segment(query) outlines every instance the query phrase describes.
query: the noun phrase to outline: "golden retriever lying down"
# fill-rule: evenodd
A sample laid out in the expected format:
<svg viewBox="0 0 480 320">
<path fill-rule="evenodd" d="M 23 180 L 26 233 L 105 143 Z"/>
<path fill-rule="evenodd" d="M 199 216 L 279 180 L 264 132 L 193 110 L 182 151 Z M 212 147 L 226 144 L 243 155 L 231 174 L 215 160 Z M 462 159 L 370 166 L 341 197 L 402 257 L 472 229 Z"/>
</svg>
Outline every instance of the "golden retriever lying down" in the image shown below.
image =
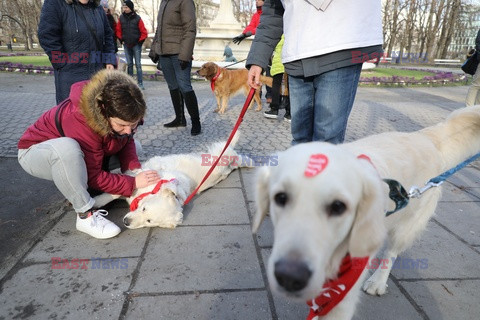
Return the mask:
<svg viewBox="0 0 480 320">
<path fill-rule="evenodd" d="M 385 218 L 385 212 L 394 209 L 393 201 L 389 200 L 387 184 L 381 179 L 386 178 L 398 180 L 407 190 L 413 186 L 423 187 L 427 181 L 460 163 L 480 151 L 480 105 L 455 111 L 442 123 L 411 133 L 391 132 L 370 136 L 351 143 L 339 145 L 317 142 L 299 144 L 279 154 L 278 166 L 259 168 L 256 184 L 256 200 L 257 212 L 252 226 L 255 233 L 265 216 L 269 211 L 274 228 L 274 244 L 268 264 L 268 278 L 273 291 L 294 299 L 306 301 L 310 306 L 310 319 L 318 315 L 320 319 L 352 319 L 362 280 L 366 273 L 364 265 L 382 245 L 386 237 L 388 241 L 384 256 L 389 262 L 386 268 L 380 268 L 363 284 L 363 289 L 372 296 L 385 294 L 393 258 L 410 247 L 412 243 L 420 234 L 433 214 L 440 196 L 440 188 L 433 188 L 427 191 L 419 198 L 410 199 L 407 207 Z M 337 278 L 341 263 L 348 253 L 352 258 L 351 269 L 361 275 L 348 292 L 348 279 L 341 278 L 332 286 L 321 289 L 326 281 Z M 333 307 L 321 299 L 343 295 L 347 292 L 343 300 Z"/>
<path fill-rule="evenodd" d="M 197 72 L 197 74 L 204 77 L 211 82 L 212 91 L 214 92 L 217 102 L 217 109 L 214 111 L 222 114 L 226 111 L 228 104 L 230 98 L 241 92 L 247 97 L 250 88 L 247 83 L 248 74 L 248 70 L 246 69 L 231 70 L 223 68 L 212 62 L 206 62 Z M 256 112 L 262 110 L 262 105 L 260 97 L 260 90 L 256 90 L 253 101 L 254 100 L 257 104 Z M 271 87 L 272 85 L 272 77 L 261 76 L 261 82 Z M 249 109 L 253 106 L 253 102 L 249 105 Z"/>
<path fill-rule="evenodd" d="M 212 144 L 204 154 L 179 154 L 153 157 L 141 164 L 143 170 L 156 170 L 164 182 L 159 185 L 159 191 L 151 193 L 157 185 L 153 185 L 135 190 L 131 197 L 124 199 L 131 205 L 130 210 L 123 219 L 125 226 L 130 229 L 145 227 L 153 227 L 174 228 L 183 222 L 183 204 L 187 198 L 199 184 L 210 169 L 212 164 L 224 148 L 225 141 Z M 234 149 L 241 133 L 237 132 L 218 164 L 198 192 L 199 193 L 217 184 L 228 176 L 234 170 L 240 167 L 251 166 L 251 159 L 244 155 L 239 155 Z M 95 196 L 95 207 L 101 207 L 122 196 L 105 193 Z M 132 208 L 132 202 L 138 203 Z"/>
</svg>

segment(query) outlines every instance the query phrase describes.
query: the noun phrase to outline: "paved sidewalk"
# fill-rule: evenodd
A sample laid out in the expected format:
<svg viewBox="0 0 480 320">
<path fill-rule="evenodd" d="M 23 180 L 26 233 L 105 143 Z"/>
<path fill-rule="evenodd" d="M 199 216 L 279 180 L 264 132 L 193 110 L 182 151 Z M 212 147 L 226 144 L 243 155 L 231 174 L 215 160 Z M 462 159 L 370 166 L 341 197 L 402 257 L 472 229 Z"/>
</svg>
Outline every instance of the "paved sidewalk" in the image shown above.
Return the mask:
<svg viewBox="0 0 480 320">
<path fill-rule="evenodd" d="M 272 294 L 268 286 L 265 267 L 272 246 L 272 227 L 267 219 L 257 236 L 251 234 L 251 220 L 254 212 L 253 191 L 254 169 L 243 169 L 233 172 L 226 180 L 195 198 L 184 210 L 184 224 L 172 230 L 158 228 L 133 230 L 125 230 L 116 238 L 99 241 L 75 230 L 75 214 L 58 193 L 52 183 L 29 177 L 16 163 L 16 142 L 26 127 L 54 103 L 53 77 L 0 73 L 0 159 L 2 167 L 2 202 L 9 205 L 0 207 L 0 302 L 0 319 L 74 319 L 82 317 L 104 319 L 305 319 L 308 309 L 304 303 L 292 303 Z M 436 214 L 419 241 L 399 258 L 421 260 L 423 265 L 396 264 L 389 280 L 389 292 L 380 298 L 363 294 L 354 319 L 478 319 L 480 292 L 480 164 L 476 162 L 459 172 L 445 184 L 443 195 Z M 434 88 L 360 88 L 349 123 L 347 141 L 374 133 L 392 130 L 411 131 L 442 121 L 452 110 L 462 107 L 468 87 L 438 87 Z M 201 151 L 212 142 L 226 139 L 244 102 L 243 96 L 233 99 L 225 115 L 214 114 L 215 101 L 207 82 L 194 82 L 200 106 L 203 135 L 190 137 L 189 128 L 165 129 L 162 124 L 171 120 L 173 113 L 166 84 L 162 82 L 145 82 L 148 109 L 146 122 L 137 135 L 144 147 L 143 159 L 155 155 Z M 290 141 L 289 123 L 267 120 L 258 112 L 248 111 L 241 127 L 242 135 L 237 150 L 257 156 L 288 148 Z M 110 211 L 110 216 L 119 226 L 128 206 L 123 202 L 116 201 Z M 88 259 L 86 263 L 70 264 L 71 269 L 56 269 L 52 261 L 56 259 Z"/>
</svg>

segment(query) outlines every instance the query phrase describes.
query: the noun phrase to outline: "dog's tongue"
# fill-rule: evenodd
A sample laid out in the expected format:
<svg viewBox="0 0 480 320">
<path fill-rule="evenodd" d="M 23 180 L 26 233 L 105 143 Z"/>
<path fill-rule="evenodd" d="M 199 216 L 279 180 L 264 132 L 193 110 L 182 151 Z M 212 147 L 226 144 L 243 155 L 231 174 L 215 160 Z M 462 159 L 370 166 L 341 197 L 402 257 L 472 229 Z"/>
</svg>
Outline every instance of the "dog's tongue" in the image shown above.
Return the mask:
<svg viewBox="0 0 480 320">
<path fill-rule="evenodd" d="M 313 177 L 319 174 L 320 173 L 327 167 L 328 163 L 328 158 L 326 155 L 322 154 L 315 154 L 311 155 L 308 162 L 307 167 L 304 172 L 305 177 Z"/>
</svg>

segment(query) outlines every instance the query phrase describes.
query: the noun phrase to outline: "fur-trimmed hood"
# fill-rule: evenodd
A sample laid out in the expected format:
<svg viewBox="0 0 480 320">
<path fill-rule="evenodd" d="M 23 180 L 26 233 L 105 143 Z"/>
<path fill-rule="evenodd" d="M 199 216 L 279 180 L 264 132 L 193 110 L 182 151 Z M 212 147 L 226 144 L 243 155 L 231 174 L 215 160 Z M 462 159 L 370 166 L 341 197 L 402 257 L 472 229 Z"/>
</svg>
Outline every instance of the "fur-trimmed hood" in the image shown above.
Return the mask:
<svg viewBox="0 0 480 320">
<path fill-rule="evenodd" d="M 92 0 L 88 1 L 91 3 L 92 1 L 95 5 L 95 7 L 98 7 L 100 4 L 100 0 Z M 78 2 L 78 0 L 65 0 L 66 3 L 70 5 L 74 3 L 75 2 L 79 3 Z"/>
<path fill-rule="evenodd" d="M 103 137 L 107 135 L 111 132 L 111 127 L 107 119 L 103 114 L 99 103 L 102 99 L 101 93 L 103 89 L 109 82 L 113 82 L 117 84 L 123 83 L 136 85 L 135 81 L 127 74 L 122 72 L 104 69 L 94 75 L 90 81 L 84 86 L 81 92 L 79 103 L 79 109 L 85 118 L 87 125 L 98 134 Z"/>
</svg>

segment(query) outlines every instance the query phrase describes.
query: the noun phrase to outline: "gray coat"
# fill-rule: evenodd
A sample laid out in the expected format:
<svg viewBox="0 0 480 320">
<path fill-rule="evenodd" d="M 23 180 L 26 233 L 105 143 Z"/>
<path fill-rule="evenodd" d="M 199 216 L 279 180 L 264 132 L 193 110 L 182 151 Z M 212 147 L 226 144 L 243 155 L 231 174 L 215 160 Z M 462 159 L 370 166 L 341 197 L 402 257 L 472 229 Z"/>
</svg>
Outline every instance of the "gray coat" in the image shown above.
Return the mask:
<svg viewBox="0 0 480 320">
<path fill-rule="evenodd" d="M 256 30 L 255 39 L 254 39 L 247 58 L 246 65 L 248 69 L 252 65 L 257 65 L 266 70 L 267 67 L 274 50 L 277 44 L 280 40 L 283 33 L 283 17 L 284 9 L 280 0 L 266 0 L 262 8 L 262 14 L 260 18 L 260 23 Z"/>
<path fill-rule="evenodd" d="M 170 55 L 179 54 L 178 60 L 188 61 L 192 60 L 196 34 L 196 22 L 195 5 L 193 0 L 162 0 L 159 10 L 157 21 L 157 28 L 152 46 L 152 50 L 159 55 Z"/>
</svg>

